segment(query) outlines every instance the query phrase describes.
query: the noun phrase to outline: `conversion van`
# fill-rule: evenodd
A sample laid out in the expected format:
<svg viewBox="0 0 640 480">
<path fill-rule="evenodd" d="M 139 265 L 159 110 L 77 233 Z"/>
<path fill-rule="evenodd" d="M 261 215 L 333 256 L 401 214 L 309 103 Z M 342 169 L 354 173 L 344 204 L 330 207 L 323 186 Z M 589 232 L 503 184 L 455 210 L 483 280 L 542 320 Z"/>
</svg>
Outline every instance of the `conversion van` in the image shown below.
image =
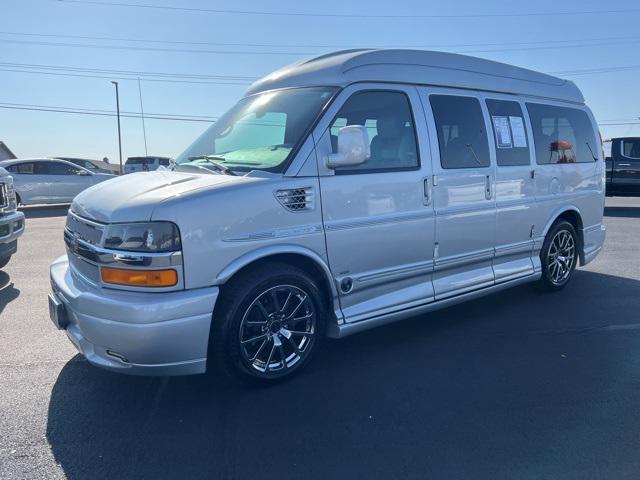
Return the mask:
<svg viewBox="0 0 640 480">
<path fill-rule="evenodd" d="M 219 367 L 243 378 L 268 382 L 287 377 L 305 366 L 324 336 L 341 337 L 529 282 L 553 292 L 565 288 L 577 265 L 592 262 L 603 246 L 604 166 L 596 123 L 578 88 L 572 82 L 496 62 L 447 53 L 400 50 L 353 50 L 324 55 L 286 67 L 252 84 L 245 96 L 178 157 L 176 170 L 129 175 L 92 187 L 74 199 L 64 233 L 68 253 L 51 264 L 50 317 L 91 363 L 118 372 L 149 375 L 195 374 Z"/>
</svg>

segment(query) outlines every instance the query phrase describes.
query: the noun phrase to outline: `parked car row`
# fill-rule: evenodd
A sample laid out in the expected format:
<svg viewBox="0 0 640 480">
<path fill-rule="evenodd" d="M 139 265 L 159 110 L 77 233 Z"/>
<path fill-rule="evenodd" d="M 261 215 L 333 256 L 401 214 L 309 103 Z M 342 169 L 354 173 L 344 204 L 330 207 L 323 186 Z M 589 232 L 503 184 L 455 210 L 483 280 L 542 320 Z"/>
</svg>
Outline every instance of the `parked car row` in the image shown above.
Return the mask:
<svg viewBox="0 0 640 480">
<path fill-rule="evenodd" d="M 13 178 L 16 197 L 19 205 L 69 203 L 81 192 L 91 186 L 115 177 L 111 174 L 96 173 L 92 171 L 65 160 L 42 158 L 44 159 L 24 159 L 8 160 L 0 162 L 0 167 L 5 168 Z"/>
<path fill-rule="evenodd" d="M 253 84 L 243 98 L 177 158 L 177 168 L 169 172 L 128 175 L 94 186 L 74 198 L 63 235 L 68 253 L 51 264 L 50 317 L 91 364 L 118 372 L 148 375 L 194 374 L 217 368 L 248 380 L 270 382 L 295 374 L 308 362 L 324 336 L 341 337 L 524 283 L 535 282 L 541 289 L 558 291 L 568 284 L 577 265 L 589 264 L 601 251 L 606 233 L 603 221 L 605 167 L 597 124 L 579 89 L 572 82 L 492 61 L 445 53 L 399 50 L 352 50 L 325 55 L 292 65 Z"/>
</svg>

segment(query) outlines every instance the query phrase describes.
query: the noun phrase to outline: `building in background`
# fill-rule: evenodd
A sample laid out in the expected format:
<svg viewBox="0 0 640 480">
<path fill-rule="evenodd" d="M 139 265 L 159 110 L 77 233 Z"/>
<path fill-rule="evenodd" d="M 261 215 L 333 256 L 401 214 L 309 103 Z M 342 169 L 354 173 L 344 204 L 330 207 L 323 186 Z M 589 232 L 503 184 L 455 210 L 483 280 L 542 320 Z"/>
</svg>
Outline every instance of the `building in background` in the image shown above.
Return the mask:
<svg viewBox="0 0 640 480">
<path fill-rule="evenodd" d="M 0 141 L 0 161 L 3 160 L 16 159 L 17 157 L 16 156 L 9 148 L 4 142 Z"/>
</svg>

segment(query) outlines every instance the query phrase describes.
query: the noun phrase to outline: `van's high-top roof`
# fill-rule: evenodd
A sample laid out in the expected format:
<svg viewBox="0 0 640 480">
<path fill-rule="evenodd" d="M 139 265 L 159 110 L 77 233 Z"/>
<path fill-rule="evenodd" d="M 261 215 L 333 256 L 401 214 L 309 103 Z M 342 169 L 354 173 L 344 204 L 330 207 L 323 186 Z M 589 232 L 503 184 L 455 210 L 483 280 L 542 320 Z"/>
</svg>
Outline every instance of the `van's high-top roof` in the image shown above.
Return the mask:
<svg viewBox="0 0 640 480">
<path fill-rule="evenodd" d="M 388 49 L 356 49 L 335 52 L 289 65 L 255 82 L 247 91 L 247 95 L 268 90 L 291 87 L 328 85 L 343 86 L 356 82 L 397 82 L 463 88 L 526 95 L 584 104 L 584 96 L 573 82 L 530 70 L 501 63 L 469 56 L 435 51 Z"/>
</svg>

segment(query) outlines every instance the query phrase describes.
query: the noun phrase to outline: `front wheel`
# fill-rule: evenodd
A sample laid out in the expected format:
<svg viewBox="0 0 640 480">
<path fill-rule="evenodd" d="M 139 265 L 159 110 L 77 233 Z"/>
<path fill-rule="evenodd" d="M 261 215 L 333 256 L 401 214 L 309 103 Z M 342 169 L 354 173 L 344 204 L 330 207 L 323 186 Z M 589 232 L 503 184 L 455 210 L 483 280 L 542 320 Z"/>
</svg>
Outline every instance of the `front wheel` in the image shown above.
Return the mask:
<svg viewBox="0 0 640 480">
<path fill-rule="evenodd" d="M 250 272 L 242 274 L 223 289 L 221 303 L 214 314 L 209 353 L 209 367 L 220 367 L 233 376 L 246 380 L 268 383 L 289 377 L 296 373 L 307 363 L 318 346 L 324 331 L 324 306 L 321 291 L 312 277 L 302 270 L 286 264 L 273 263 L 261 266 Z"/>
<path fill-rule="evenodd" d="M 572 224 L 563 220 L 555 224 L 550 230 L 546 237 L 541 250 L 540 257 L 542 268 L 542 277 L 539 282 L 539 286 L 544 290 L 551 291 L 556 291 L 564 288 L 569 281 L 576 266 L 578 257 L 577 242 L 577 235 L 575 229 Z"/>
</svg>

